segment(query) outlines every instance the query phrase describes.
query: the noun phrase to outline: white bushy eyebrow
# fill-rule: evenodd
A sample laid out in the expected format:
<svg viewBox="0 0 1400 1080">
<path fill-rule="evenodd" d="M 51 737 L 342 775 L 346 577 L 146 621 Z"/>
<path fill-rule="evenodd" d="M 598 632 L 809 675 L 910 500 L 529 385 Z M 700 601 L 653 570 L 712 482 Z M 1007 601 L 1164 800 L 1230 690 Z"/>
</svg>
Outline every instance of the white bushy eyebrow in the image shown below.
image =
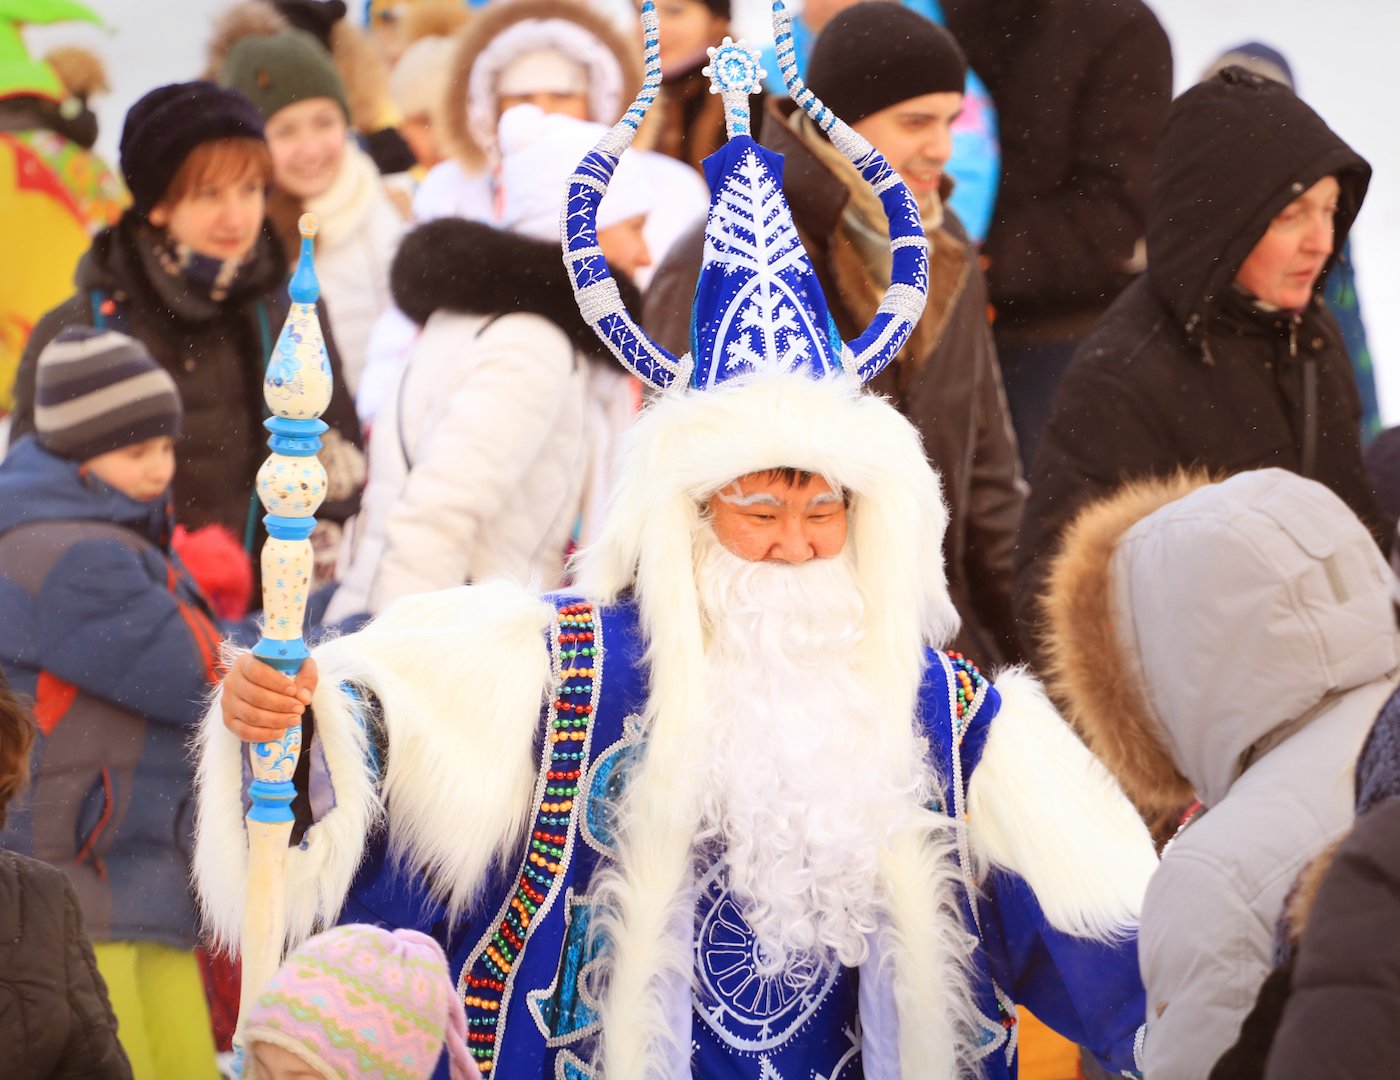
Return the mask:
<svg viewBox="0 0 1400 1080">
<path fill-rule="evenodd" d="M 726 504 L 742 508 L 746 507 L 761 506 L 781 507 L 782 503 L 776 496 L 768 492 L 758 492 L 748 495 L 743 495 L 736 482 L 716 493 L 717 497 Z M 732 490 L 735 494 L 726 494 Z"/>
<path fill-rule="evenodd" d="M 813 497 L 808 504 L 808 509 L 835 503 L 844 503 L 844 499 L 842 495 L 834 491 L 829 490 Z"/>
</svg>

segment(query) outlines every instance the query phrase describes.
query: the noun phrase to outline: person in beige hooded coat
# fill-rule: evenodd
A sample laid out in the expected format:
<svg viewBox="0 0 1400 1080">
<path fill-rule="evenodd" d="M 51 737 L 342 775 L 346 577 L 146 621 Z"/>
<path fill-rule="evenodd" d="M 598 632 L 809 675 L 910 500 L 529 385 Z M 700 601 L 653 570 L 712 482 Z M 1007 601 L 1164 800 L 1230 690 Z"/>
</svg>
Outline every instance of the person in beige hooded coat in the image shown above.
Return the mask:
<svg viewBox="0 0 1400 1080">
<path fill-rule="evenodd" d="M 1139 943 L 1149 1018 L 1144 1073 L 1153 1080 L 1201 1080 L 1234 1040 L 1271 965 L 1275 927 L 1299 870 L 1352 825 L 1354 765 L 1367 733 L 1397 681 L 1396 626 L 1386 587 L 1387 565 L 1365 525 L 1325 486 L 1280 469 L 1241 473 L 1218 484 L 1182 475 L 1130 485 L 1078 516 L 1054 565 L 1046 594 L 1051 682 L 1077 728 L 1145 814 L 1164 813 L 1198 798 L 1204 808 L 1169 844 L 1145 898 Z"/>
</svg>

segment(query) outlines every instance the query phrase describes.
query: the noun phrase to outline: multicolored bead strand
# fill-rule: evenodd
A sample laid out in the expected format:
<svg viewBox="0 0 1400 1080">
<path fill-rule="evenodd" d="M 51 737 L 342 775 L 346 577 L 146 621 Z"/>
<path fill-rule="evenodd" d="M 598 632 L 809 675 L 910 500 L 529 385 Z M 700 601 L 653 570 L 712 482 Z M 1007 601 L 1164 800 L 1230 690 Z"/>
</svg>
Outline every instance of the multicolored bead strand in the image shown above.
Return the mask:
<svg viewBox="0 0 1400 1080">
<path fill-rule="evenodd" d="M 510 973 L 527 940 L 531 924 L 564 867 L 571 821 L 583 769 L 584 749 L 591 723 L 597 672 L 593 605 L 579 604 L 559 608 L 557 622 L 559 669 L 548 724 L 548 761 L 528 848 L 513 895 L 490 939 L 459 981 L 467 1016 L 469 1048 L 482 1074 L 489 1075 L 495 1067 L 495 1048 L 501 1007 Z"/>
<path fill-rule="evenodd" d="M 950 660 L 956 682 L 955 705 L 955 718 L 958 724 L 959 732 L 967 726 L 965 721 L 970 720 L 969 714 L 988 682 L 973 663 L 960 653 L 950 651 L 945 654 Z"/>
</svg>

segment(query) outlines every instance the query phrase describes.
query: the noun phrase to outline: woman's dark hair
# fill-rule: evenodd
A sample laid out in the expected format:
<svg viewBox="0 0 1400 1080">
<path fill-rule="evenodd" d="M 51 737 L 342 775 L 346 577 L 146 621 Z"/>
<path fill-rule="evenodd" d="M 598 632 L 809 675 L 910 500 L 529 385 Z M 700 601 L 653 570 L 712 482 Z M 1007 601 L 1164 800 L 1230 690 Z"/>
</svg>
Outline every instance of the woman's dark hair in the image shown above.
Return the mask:
<svg viewBox="0 0 1400 1080">
<path fill-rule="evenodd" d="M 29 783 L 30 754 L 35 736 L 35 725 L 28 709 L 12 691 L 0 674 L 0 828 L 4 827 L 8 803 Z"/>
</svg>

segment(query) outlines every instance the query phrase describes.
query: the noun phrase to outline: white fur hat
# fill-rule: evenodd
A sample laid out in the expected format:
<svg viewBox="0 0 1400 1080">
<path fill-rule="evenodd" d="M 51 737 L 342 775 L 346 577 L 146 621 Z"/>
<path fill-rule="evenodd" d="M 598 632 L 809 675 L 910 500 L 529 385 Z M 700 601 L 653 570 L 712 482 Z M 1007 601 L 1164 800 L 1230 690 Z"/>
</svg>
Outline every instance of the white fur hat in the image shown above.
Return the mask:
<svg viewBox="0 0 1400 1080">
<path fill-rule="evenodd" d="M 456 44 L 453 38 L 445 36 L 428 36 L 416 40 L 406 48 L 393 68 L 389 81 L 389 90 L 394 102 L 405 117 L 427 116 L 436 118 L 443 105 L 443 99 L 447 91 Z"/>
<path fill-rule="evenodd" d="M 554 240 L 559 237 L 560 208 L 571 174 L 580 158 L 608 131 L 605 126 L 560 115 L 546 114 L 535 105 L 518 105 L 502 116 L 497 137 L 502 156 L 500 183 L 503 200 L 501 224 L 512 231 L 539 239 Z M 622 162 L 599 211 L 598 226 L 602 230 L 652 211 L 653 198 L 644 155 L 631 155 Z"/>
</svg>

